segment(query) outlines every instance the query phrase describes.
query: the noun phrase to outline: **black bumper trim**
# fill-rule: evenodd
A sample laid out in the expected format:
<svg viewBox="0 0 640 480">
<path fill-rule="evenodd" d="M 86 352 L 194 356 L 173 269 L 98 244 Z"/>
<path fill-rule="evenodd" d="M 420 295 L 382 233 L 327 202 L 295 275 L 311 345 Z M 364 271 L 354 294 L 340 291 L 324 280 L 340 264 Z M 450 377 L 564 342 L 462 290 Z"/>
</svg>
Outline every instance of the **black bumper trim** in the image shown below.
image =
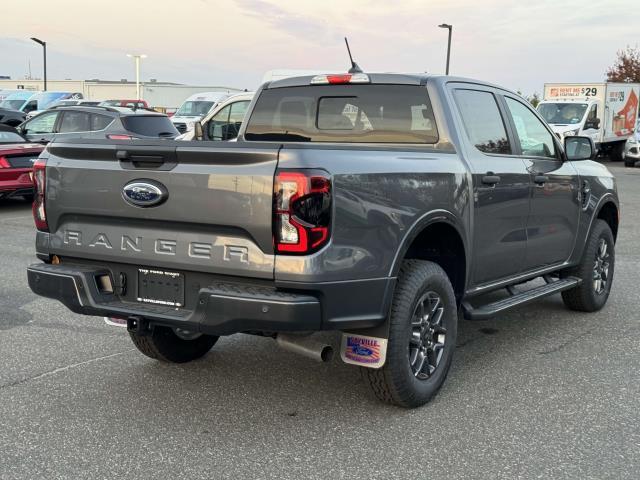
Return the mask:
<svg viewBox="0 0 640 480">
<path fill-rule="evenodd" d="M 71 310 L 79 314 L 128 318 L 134 316 L 146 319 L 155 324 L 194 330 L 213 335 L 226 335 L 246 331 L 316 331 L 321 329 L 321 307 L 319 299 L 310 295 L 282 292 L 272 288 L 217 282 L 199 290 L 196 310 L 190 310 L 132 302 L 121 301 L 116 295 L 99 293 L 95 279 L 97 275 L 109 274 L 109 270 L 91 267 L 42 264 L 35 264 L 28 267 L 28 281 L 33 293 L 60 301 Z"/>
</svg>

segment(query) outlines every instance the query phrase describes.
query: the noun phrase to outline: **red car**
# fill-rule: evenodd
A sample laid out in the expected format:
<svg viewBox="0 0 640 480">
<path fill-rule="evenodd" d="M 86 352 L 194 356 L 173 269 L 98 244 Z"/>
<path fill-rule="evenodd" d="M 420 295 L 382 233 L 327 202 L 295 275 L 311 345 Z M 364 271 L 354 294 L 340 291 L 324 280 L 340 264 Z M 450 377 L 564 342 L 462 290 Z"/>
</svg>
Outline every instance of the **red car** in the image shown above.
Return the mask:
<svg viewBox="0 0 640 480">
<path fill-rule="evenodd" d="M 44 145 L 30 143 L 13 128 L 5 125 L 0 125 L 0 199 L 16 196 L 22 196 L 28 200 L 32 200 L 34 191 L 31 177 L 31 173 L 33 169 L 33 164 L 45 147 Z"/>
<path fill-rule="evenodd" d="M 130 99 L 115 99 L 111 100 L 105 100 L 98 105 L 103 106 L 122 107 L 127 108 L 146 109 L 150 108 L 148 104 L 145 100 L 139 99 L 140 100 Z"/>
</svg>

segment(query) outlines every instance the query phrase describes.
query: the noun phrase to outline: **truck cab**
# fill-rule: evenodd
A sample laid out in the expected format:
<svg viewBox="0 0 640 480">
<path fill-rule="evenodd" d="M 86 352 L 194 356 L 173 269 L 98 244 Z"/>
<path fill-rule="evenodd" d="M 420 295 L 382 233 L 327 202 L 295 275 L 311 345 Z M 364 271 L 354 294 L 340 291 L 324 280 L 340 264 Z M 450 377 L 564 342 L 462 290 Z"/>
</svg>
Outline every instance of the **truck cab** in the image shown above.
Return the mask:
<svg viewBox="0 0 640 480">
<path fill-rule="evenodd" d="M 640 84 L 622 83 L 596 83 L 592 84 L 545 84 L 544 99 L 537 107 L 538 111 L 561 140 L 568 136 L 586 136 L 593 140 L 600 154 L 609 154 L 613 161 L 622 161 L 626 140 L 633 134 L 638 111 L 638 99 L 640 95 Z"/>
<path fill-rule="evenodd" d="M 176 128 L 181 134 L 190 131 L 194 128 L 195 122 L 199 121 L 214 109 L 217 105 L 231 95 L 229 91 L 216 92 L 204 92 L 193 95 L 187 98 L 176 112 L 171 118 Z"/>
<path fill-rule="evenodd" d="M 599 112 L 602 112 L 603 106 L 601 101 L 597 99 L 576 101 L 572 100 L 558 101 L 543 101 L 538 106 L 538 110 L 556 134 L 561 138 L 572 135 L 578 135 L 589 136 L 596 144 L 600 143 L 601 131 L 603 126 Z"/>
<path fill-rule="evenodd" d="M 244 92 L 237 94 L 231 95 L 211 110 L 199 123 L 202 128 L 195 128 L 186 132 L 178 137 L 177 140 L 189 141 L 194 140 L 233 141 L 236 139 L 248 108 L 256 92 Z"/>
</svg>

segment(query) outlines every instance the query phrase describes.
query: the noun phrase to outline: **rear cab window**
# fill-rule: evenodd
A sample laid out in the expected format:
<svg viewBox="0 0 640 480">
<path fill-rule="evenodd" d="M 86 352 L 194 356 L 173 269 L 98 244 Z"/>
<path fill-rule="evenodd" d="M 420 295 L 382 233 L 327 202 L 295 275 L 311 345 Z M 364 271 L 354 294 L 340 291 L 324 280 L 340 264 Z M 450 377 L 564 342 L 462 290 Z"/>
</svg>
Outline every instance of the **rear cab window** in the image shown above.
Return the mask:
<svg viewBox="0 0 640 480">
<path fill-rule="evenodd" d="M 438 132 L 426 86 L 377 84 L 359 85 L 344 85 L 283 87 L 263 90 L 257 101 L 246 128 L 245 139 L 249 141 L 284 141 L 366 143 L 397 143 L 434 144 L 438 142 Z"/>
<path fill-rule="evenodd" d="M 127 116 L 123 116 L 121 120 L 126 130 L 138 135 L 153 137 L 160 137 L 175 136 L 179 134 L 173 124 L 168 117 L 161 115 L 131 115 Z"/>
</svg>

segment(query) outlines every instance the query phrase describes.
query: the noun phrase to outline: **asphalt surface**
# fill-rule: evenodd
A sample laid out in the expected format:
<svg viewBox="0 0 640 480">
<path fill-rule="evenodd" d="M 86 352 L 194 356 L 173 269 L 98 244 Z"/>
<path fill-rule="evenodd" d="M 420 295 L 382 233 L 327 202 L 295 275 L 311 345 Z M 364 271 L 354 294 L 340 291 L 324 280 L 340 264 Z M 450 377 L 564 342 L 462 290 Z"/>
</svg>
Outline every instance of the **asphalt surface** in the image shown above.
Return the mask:
<svg viewBox="0 0 640 480">
<path fill-rule="evenodd" d="M 106 326 L 100 318 L 75 315 L 56 302 L 34 296 L 27 287 L 25 267 L 34 261 L 34 232 L 29 206 L 18 200 L 0 202 L 0 479 L 225 478 L 407 479 L 412 478 L 516 478 L 637 479 L 640 475 L 640 330 L 638 285 L 640 265 L 640 170 L 611 166 L 618 179 L 623 212 L 618 244 L 614 287 L 607 307 L 596 315 L 566 311 L 558 295 L 485 322 L 461 322 L 454 365 L 440 394 L 425 407 L 410 411 L 380 404 L 368 395 L 357 368 L 340 363 L 319 364 L 279 349 L 271 339 L 239 335 L 222 339 L 204 359 L 185 365 L 163 365 L 138 354 L 123 329 Z"/>
</svg>

